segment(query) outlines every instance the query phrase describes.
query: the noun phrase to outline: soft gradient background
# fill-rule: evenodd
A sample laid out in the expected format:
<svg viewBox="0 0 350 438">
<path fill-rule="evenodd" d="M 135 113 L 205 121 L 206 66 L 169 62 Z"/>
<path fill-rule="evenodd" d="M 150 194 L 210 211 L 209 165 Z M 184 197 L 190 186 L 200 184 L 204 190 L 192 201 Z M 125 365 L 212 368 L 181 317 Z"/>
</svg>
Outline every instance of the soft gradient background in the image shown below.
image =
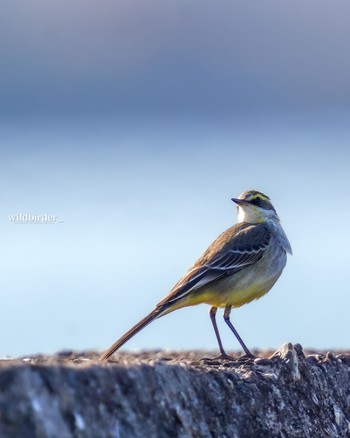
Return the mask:
<svg viewBox="0 0 350 438">
<path fill-rule="evenodd" d="M 232 313 L 233 322 L 249 347 L 274 348 L 288 341 L 319 349 L 348 348 L 348 316 L 350 301 L 348 277 L 350 203 L 350 112 L 349 1 L 245 1 L 123 0 L 28 1 L 13 0 L 0 6 L 0 133 L 1 151 L 0 170 L 1 198 L 0 355 L 20 355 L 64 349 L 105 348 L 153 308 L 219 233 L 236 221 L 236 210 L 229 198 L 253 187 L 271 196 L 295 251 L 278 283 L 266 297 Z M 216 342 L 207 313 L 209 308 L 203 305 L 178 311 L 155 322 L 127 344 L 127 348 L 216 349 Z M 55 214 L 64 222 L 47 225 L 13 224 L 7 216 L 18 214 Z M 228 349 L 239 349 L 236 341 L 219 317 L 223 340 Z"/>
</svg>

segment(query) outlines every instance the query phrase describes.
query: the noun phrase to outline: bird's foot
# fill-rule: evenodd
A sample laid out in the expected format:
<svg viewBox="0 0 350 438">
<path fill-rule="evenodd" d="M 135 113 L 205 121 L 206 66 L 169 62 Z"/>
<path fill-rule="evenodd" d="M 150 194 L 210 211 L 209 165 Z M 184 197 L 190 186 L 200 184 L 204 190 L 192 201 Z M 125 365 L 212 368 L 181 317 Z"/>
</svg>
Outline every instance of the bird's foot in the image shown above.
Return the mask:
<svg viewBox="0 0 350 438">
<path fill-rule="evenodd" d="M 255 357 L 252 353 L 248 354 L 243 354 L 243 355 L 238 357 L 238 358 L 235 359 L 239 362 L 245 363 L 253 360 L 256 359 L 256 355 Z"/>
<path fill-rule="evenodd" d="M 221 353 L 220 355 L 213 358 L 211 358 L 205 357 L 200 359 L 200 362 L 202 362 L 210 364 L 219 364 L 225 362 L 233 362 L 231 361 L 239 362 L 243 363 L 248 362 L 256 358 L 257 357 L 252 354 L 245 354 L 241 356 L 237 357 L 235 357 L 231 356 L 226 353 Z"/>
<path fill-rule="evenodd" d="M 235 358 L 225 353 L 221 353 L 219 356 L 212 358 L 201 358 L 200 361 L 212 363 L 218 363 L 222 361 L 234 361 L 235 359 Z"/>
</svg>

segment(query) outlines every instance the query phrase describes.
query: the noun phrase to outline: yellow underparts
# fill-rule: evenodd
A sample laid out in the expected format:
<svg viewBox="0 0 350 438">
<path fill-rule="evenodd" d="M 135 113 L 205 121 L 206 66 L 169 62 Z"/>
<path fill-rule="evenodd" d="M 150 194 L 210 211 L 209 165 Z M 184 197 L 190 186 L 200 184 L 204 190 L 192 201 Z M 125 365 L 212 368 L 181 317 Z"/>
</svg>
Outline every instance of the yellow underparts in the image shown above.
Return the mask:
<svg viewBox="0 0 350 438">
<path fill-rule="evenodd" d="M 225 306 L 239 307 L 261 297 L 271 289 L 272 285 L 267 286 L 266 284 L 263 285 L 256 283 L 244 290 L 238 290 L 228 294 L 211 290 L 200 293 L 191 293 L 181 301 L 176 302 L 166 310 L 163 314 L 164 315 L 180 308 L 201 304 L 206 304 L 217 307 L 227 307 Z"/>
</svg>

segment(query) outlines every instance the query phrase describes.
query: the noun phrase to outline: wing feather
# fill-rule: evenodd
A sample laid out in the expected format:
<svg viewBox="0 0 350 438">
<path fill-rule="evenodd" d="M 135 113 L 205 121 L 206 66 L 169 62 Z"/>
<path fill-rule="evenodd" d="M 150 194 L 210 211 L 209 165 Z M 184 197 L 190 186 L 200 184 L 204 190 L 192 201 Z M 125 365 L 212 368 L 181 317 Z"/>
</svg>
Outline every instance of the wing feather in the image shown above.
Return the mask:
<svg viewBox="0 0 350 438">
<path fill-rule="evenodd" d="M 179 300 L 183 299 L 190 293 L 207 287 L 212 284 L 229 275 L 236 273 L 260 260 L 268 247 L 271 237 L 271 233 L 264 223 L 256 224 L 239 223 L 228 229 L 217 238 L 194 265 L 179 281 L 173 288 L 165 299 L 160 302 L 158 306 L 170 305 Z"/>
</svg>

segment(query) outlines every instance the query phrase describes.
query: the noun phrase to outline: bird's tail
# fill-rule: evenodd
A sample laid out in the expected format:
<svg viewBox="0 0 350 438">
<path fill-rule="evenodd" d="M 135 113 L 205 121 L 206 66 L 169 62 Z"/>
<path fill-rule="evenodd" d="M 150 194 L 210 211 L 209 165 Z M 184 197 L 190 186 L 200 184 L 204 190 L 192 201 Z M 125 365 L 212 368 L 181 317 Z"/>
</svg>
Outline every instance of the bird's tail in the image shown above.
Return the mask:
<svg viewBox="0 0 350 438">
<path fill-rule="evenodd" d="M 136 334 L 154 320 L 159 317 L 163 315 L 165 310 L 163 306 L 158 307 L 134 326 L 119 339 L 100 356 L 98 360 L 106 360 L 125 343 Z"/>
</svg>

